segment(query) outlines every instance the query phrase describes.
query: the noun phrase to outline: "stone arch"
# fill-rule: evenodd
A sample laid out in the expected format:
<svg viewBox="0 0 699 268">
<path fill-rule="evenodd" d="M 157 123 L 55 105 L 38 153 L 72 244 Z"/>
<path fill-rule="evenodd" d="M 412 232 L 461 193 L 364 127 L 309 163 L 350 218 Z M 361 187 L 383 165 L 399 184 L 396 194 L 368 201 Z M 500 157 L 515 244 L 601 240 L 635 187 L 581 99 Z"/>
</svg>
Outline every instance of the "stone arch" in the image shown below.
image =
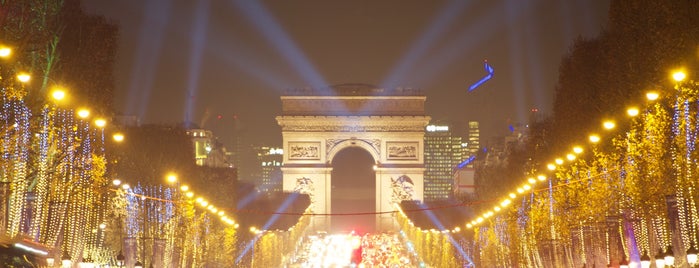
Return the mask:
<svg viewBox="0 0 699 268">
<path fill-rule="evenodd" d="M 431 118 L 424 113 L 424 97 L 414 90 L 398 89 L 392 91 L 374 88 L 366 85 L 349 84 L 333 87 L 334 94 L 316 94 L 325 90 L 295 90 L 282 97 L 282 115 L 275 117 L 282 131 L 282 145 L 284 149 L 282 172 L 282 186 L 284 192 L 305 191 L 313 196 L 310 211 L 316 214 L 312 219 L 312 228 L 316 230 L 327 230 L 332 216 L 332 162 L 339 152 L 347 148 L 357 147 L 367 152 L 374 159 L 375 185 L 376 198 L 375 203 L 377 230 L 395 230 L 396 226 L 391 212 L 395 211 L 395 203 L 399 200 L 409 200 L 421 201 L 423 197 L 424 181 L 424 131 Z"/>
<path fill-rule="evenodd" d="M 374 158 L 375 164 L 379 163 L 381 158 L 380 149 L 380 140 L 367 140 L 363 139 L 349 138 L 351 139 L 335 140 L 329 140 L 326 145 L 327 151 L 326 156 L 328 164 L 332 163 L 333 160 L 336 154 L 346 148 L 354 147 L 358 147 L 363 149 L 367 152 Z"/>
</svg>

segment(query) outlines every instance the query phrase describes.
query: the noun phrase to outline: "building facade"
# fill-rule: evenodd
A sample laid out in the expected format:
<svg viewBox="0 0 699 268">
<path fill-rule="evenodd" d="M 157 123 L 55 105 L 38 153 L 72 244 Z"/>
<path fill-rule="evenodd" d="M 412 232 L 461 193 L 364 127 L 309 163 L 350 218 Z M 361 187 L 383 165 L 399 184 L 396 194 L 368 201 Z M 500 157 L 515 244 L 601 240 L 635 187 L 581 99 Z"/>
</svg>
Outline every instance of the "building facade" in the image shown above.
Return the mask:
<svg viewBox="0 0 699 268">
<path fill-rule="evenodd" d="M 259 173 L 257 176 L 261 179 L 258 188 L 262 193 L 271 194 L 282 192 L 282 185 L 281 168 L 283 164 L 283 148 L 264 146 L 256 146 L 257 156 L 257 160 L 259 168 Z"/>
<path fill-rule="evenodd" d="M 232 162 L 231 155 L 224 146 L 216 141 L 216 138 L 210 130 L 202 129 L 188 129 L 187 133 L 191 138 L 193 145 L 196 165 L 200 166 L 233 168 L 234 166 Z"/>
<path fill-rule="evenodd" d="M 426 202 L 433 201 L 446 200 L 453 197 L 454 171 L 457 166 L 463 159 L 463 151 L 461 136 L 453 135 L 448 125 L 428 125 L 425 129 L 424 142 L 425 146 L 424 150 L 425 160 L 424 189 L 424 197 Z"/>
</svg>

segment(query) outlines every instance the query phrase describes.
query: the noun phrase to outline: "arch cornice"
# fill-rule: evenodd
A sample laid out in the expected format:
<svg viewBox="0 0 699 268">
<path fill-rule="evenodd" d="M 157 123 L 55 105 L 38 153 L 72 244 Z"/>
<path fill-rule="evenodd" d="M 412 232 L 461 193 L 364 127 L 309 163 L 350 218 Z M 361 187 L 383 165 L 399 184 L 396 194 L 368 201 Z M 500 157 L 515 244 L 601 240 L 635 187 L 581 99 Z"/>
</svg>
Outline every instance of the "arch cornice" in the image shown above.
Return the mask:
<svg viewBox="0 0 699 268">
<path fill-rule="evenodd" d="M 277 116 L 276 120 L 281 127 L 283 132 L 423 132 L 431 118 L 428 116 Z"/>
</svg>

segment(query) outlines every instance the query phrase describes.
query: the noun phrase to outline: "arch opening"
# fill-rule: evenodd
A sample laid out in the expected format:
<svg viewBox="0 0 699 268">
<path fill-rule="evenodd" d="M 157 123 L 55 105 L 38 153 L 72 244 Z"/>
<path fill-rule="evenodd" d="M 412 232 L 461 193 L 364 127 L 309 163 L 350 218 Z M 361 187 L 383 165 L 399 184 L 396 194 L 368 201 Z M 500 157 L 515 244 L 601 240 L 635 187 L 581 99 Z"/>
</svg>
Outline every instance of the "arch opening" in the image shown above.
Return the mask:
<svg viewBox="0 0 699 268">
<path fill-rule="evenodd" d="M 331 232 L 336 233 L 346 233 L 352 231 L 363 233 L 368 232 L 374 232 L 376 229 L 376 193 L 376 175 L 374 168 L 375 161 L 372 155 L 363 148 L 355 146 L 340 149 L 333 158 L 331 163 L 332 167 L 331 180 L 331 210 L 333 214 L 352 214 L 350 215 L 333 215 L 331 219 Z"/>
</svg>

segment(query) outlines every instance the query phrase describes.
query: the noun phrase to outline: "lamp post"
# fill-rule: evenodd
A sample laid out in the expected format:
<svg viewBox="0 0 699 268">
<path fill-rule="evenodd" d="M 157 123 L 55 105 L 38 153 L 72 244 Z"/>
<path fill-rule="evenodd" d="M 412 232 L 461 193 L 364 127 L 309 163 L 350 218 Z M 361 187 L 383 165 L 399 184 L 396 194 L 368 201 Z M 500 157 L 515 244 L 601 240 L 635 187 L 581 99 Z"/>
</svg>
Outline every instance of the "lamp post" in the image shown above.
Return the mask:
<svg viewBox="0 0 699 268">
<path fill-rule="evenodd" d="M 629 263 L 624 253 L 622 256 L 622 260 L 620 261 L 619 266 L 621 268 L 629 268 Z"/>
<path fill-rule="evenodd" d="M 50 267 L 54 267 L 55 262 L 55 258 L 53 256 L 49 255 L 50 256 L 46 258 L 47 266 Z"/>
<path fill-rule="evenodd" d="M 62 263 L 62 267 L 65 268 L 69 268 L 72 266 L 72 262 L 71 257 L 67 252 L 64 252 L 61 258 Z"/>
<path fill-rule="evenodd" d="M 650 256 L 648 254 L 646 250 L 644 250 L 643 254 L 640 259 L 641 267 L 644 268 L 650 268 L 651 262 Z"/>
<path fill-rule="evenodd" d="M 134 266 L 134 268 L 143 268 L 143 264 L 139 261 L 137 260 Z"/>
<path fill-rule="evenodd" d="M 668 246 L 667 250 L 665 253 L 664 257 L 665 265 L 670 266 L 670 267 L 674 266 L 674 260 L 675 262 L 674 253 L 672 250 L 672 246 Z"/>
<path fill-rule="evenodd" d="M 118 267 L 123 267 L 125 260 L 125 255 L 124 257 L 123 253 L 121 249 L 116 257 Z"/>
<path fill-rule="evenodd" d="M 655 263 L 657 268 L 661 268 L 665 266 L 664 256 L 662 251 L 660 248 L 659 251 L 657 255 L 655 255 Z"/>
<path fill-rule="evenodd" d="M 80 267 L 90 268 L 94 268 L 94 263 L 92 259 L 89 256 L 85 258 L 80 262 Z"/>
<path fill-rule="evenodd" d="M 695 248 L 694 243 L 692 242 L 689 249 L 687 250 L 686 255 L 687 261 L 690 267 L 695 267 L 698 261 L 698 255 L 699 251 Z"/>
</svg>

